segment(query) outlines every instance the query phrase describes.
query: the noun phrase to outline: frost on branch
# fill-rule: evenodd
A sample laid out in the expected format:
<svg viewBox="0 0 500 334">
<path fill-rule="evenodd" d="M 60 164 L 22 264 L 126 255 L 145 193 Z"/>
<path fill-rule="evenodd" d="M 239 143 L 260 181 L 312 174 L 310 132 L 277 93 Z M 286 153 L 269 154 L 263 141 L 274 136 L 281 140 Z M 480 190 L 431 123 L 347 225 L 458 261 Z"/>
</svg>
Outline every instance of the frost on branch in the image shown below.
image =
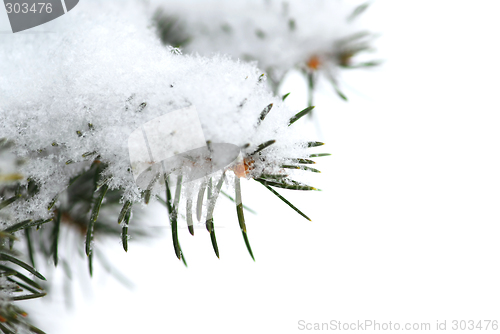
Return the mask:
<svg viewBox="0 0 500 334">
<path fill-rule="evenodd" d="M 215 53 L 227 54 L 237 59 L 258 61 L 258 66 L 267 72 L 271 84 L 276 92 L 286 73 L 296 67 L 307 73 L 321 72 L 337 86 L 336 82 L 340 68 L 375 66 L 376 62 L 356 62 L 353 57 L 363 51 L 370 51 L 371 34 L 361 29 L 355 18 L 366 9 L 367 3 L 356 7 L 339 0 L 293 0 L 241 1 L 217 0 L 198 2 L 190 1 L 170 0 L 154 2 L 159 6 L 154 15 L 160 36 L 165 44 L 183 47 L 183 51 L 209 55 Z"/>
<path fill-rule="evenodd" d="M 37 183 L 37 191 L 11 204 L 8 209 L 13 221 L 54 218 L 61 206 L 69 205 L 58 200 L 58 195 L 65 190 L 74 178 L 93 168 L 97 171 L 94 187 L 93 206 L 87 214 L 90 219 L 87 227 L 87 255 L 91 255 L 94 228 L 101 204 L 105 205 L 108 191 L 121 190 L 124 207 L 118 221 L 128 222 L 131 204 L 155 197 L 163 189 L 159 186 L 144 190 L 138 188 L 132 173 L 127 142 L 130 135 L 144 124 L 179 109 L 195 106 L 204 135 L 208 143 L 229 143 L 242 149 L 239 162 L 211 176 L 191 182 L 182 194 L 187 198 L 186 206 L 199 211 L 195 198 L 205 186 L 208 203 L 205 207 L 208 232 L 213 233 L 211 212 L 222 184 L 230 179 L 239 185 L 238 177 L 254 178 L 275 193 L 270 187 L 310 190 L 316 189 L 287 178 L 297 170 L 316 171 L 304 165 L 310 164 L 308 148 L 315 145 L 302 140 L 292 124 L 311 109 L 296 115 L 266 89 L 265 78 L 255 65 L 232 60 L 225 56 L 206 57 L 180 54 L 179 50 L 164 46 L 147 23 L 146 15 L 141 19 L 142 9 L 118 5 L 114 11 L 103 6 L 83 5 L 73 13 L 71 25 L 53 22 L 54 34 L 24 34 L 0 41 L 1 74 L 0 87 L 3 95 L 0 104 L 0 136 L 14 142 L 13 154 L 28 161 L 17 171 L 26 177 L 21 184 Z M 166 195 L 173 228 L 176 222 L 181 192 Z M 169 180 L 161 175 L 156 182 L 166 184 Z M 243 219 L 238 210 L 242 231 L 246 232 Z M 178 178 L 170 180 L 170 184 L 181 184 Z M 286 203 L 300 213 L 290 202 Z"/>
</svg>

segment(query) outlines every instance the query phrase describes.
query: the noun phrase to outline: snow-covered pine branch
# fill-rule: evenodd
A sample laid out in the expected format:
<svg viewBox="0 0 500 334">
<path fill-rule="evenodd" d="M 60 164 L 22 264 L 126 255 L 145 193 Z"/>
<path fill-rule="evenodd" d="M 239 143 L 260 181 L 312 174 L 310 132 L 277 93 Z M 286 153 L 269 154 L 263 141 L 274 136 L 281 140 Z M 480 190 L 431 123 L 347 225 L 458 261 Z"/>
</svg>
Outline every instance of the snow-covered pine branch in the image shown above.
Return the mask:
<svg viewBox="0 0 500 334">
<path fill-rule="evenodd" d="M 8 207 L 13 223 L 29 219 L 44 219 L 53 217 L 59 202 L 53 200 L 67 188 L 70 180 L 99 162 L 107 167 L 100 173 L 98 183 L 109 190 L 120 189 L 123 193 L 122 203 L 136 203 L 144 200 L 144 192 L 139 189 L 132 174 L 127 143 L 130 134 L 147 122 L 181 108 L 192 106 L 196 107 L 206 140 L 212 143 L 228 143 L 241 147 L 242 159 L 238 165 L 225 168 L 225 176 L 253 178 L 269 187 L 315 190 L 285 177 L 304 170 L 315 171 L 305 165 L 310 164 L 308 148 L 319 144 L 306 142 L 294 124 L 296 111 L 292 111 L 277 97 L 268 91 L 263 73 L 253 64 L 236 61 L 220 55 L 209 57 L 181 54 L 179 50 L 163 45 L 149 24 L 147 12 L 133 2 L 123 5 L 112 2 L 96 5 L 89 1 L 84 3 L 71 14 L 71 25 L 62 19 L 52 22 L 51 29 L 55 33 L 37 34 L 21 34 L 1 39 L 0 90 L 3 96 L 0 102 L 0 136 L 15 142 L 13 152 L 28 162 L 19 168 L 19 173 L 38 185 L 37 191 L 32 196 L 15 201 Z M 209 180 L 202 178 L 191 183 L 184 195 L 195 196 L 192 190 Z M 147 198 L 160 193 L 161 187 L 153 187 Z M 221 176 L 222 171 L 214 176 L 214 186 Z M 297 115 L 303 116 L 309 109 Z M 87 240 L 93 236 L 90 230 Z"/>
</svg>

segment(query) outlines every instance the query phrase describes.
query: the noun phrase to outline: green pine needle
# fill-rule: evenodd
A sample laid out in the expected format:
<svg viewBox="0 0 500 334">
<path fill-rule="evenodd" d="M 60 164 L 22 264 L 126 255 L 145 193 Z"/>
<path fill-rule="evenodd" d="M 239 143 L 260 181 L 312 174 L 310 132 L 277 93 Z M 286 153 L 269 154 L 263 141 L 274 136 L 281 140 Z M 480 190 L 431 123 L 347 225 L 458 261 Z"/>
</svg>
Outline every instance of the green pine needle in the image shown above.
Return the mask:
<svg viewBox="0 0 500 334">
<path fill-rule="evenodd" d="M 257 181 L 259 182 L 284 202 L 294 210 L 302 216 L 308 220 L 311 221 L 311 219 L 296 207 L 277 192 L 269 186 L 265 184 L 266 183 L 258 180 Z"/>
<path fill-rule="evenodd" d="M 212 195 L 211 190 L 211 178 L 210 178 L 207 196 L 209 205 L 208 204 L 207 214 L 206 227 L 210 234 L 212 243 L 216 255 L 219 259 L 219 252 L 216 240 L 214 225 L 213 220 L 213 214 L 218 196 L 221 190 L 225 177 L 225 173 L 223 173 L 214 190 L 215 190 Z"/>
<path fill-rule="evenodd" d="M 149 204 L 152 189 L 155 183 L 156 183 L 160 176 L 159 172 L 158 174 L 154 175 L 156 176 L 149 182 L 148 186 L 144 193 L 144 198 L 145 204 Z"/>
<path fill-rule="evenodd" d="M 16 195 L 8 199 L 1 202 L 0 203 L 0 210 L 4 208 L 13 203 L 21 197 L 21 195 Z"/>
<path fill-rule="evenodd" d="M 54 227 L 53 232 L 52 249 L 53 259 L 55 267 L 57 267 L 58 263 L 58 246 L 59 236 L 61 217 L 61 210 L 58 210 L 57 213 Z"/>
<path fill-rule="evenodd" d="M 25 300 L 39 298 L 44 296 L 47 294 L 44 292 L 40 293 L 35 293 L 26 295 L 18 296 L 11 297 L 11 300 L 16 301 L 21 300 Z"/>
<path fill-rule="evenodd" d="M 207 230 L 208 229 L 210 233 L 211 242 L 215 253 L 218 259 L 219 258 L 220 259 L 218 247 L 216 239 L 215 231 L 213 223 L 213 218 L 211 218 L 206 221 Z"/>
<path fill-rule="evenodd" d="M 314 147 L 323 146 L 324 144 L 323 142 L 319 142 L 315 141 L 313 142 L 309 142 L 307 143 L 309 148 Z"/>
<path fill-rule="evenodd" d="M 337 83 L 334 79 L 330 79 L 330 81 L 335 91 L 340 98 L 347 102 L 348 100 L 346 96 L 340 89 Z"/>
<path fill-rule="evenodd" d="M 231 196 L 225 192 L 221 190 L 221 194 L 222 194 L 226 197 L 233 202 L 235 202 L 235 199 Z M 245 205 L 243 205 L 243 209 L 244 209 L 254 214 L 256 214 L 258 213 L 254 210 Z"/>
<path fill-rule="evenodd" d="M 29 330 L 36 334 L 47 334 L 38 328 L 32 325 L 28 325 Z"/>
<path fill-rule="evenodd" d="M 19 286 L 20 287 L 33 293 L 39 293 L 39 291 L 26 284 L 24 284 L 15 280 L 10 277 L 7 277 L 7 280 Z M 13 275 L 15 275 L 15 272 L 13 272 Z M 4 276 L 6 276 L 6 273 L 4 273 Z"/>
<path fill-rule="evenodd" d="M 42 280 L 46 280 L 44 276 L 43 276 L 37 271 L 32 267 L 24 262 L 4 253 L 0 253 L 0 261 L 9 261 L 23 268 L 34 275 L 38 278 Z"/>
<path fill-rule="evenodd" d="M 260 178 L 265 179 L 276 180 L 280 180 L 289 176 L 285 174 L 262 174 L 261 173 Z M 286 167 L 281 166 L 284 168 Z"/>
<path fill-rule="evenodd" d="M 27 241 L 28 253 L 29 257 L 32 267 L 36 267 L 34 257 L 33 247 L 31 239 L 30 229 L 29 227 L 24 229 L 25 233 L 26 241 Z"/>
<path fill-rule="evenodd" d="M 182 251 L 181 249 L 181 259 L 186 268 L 188 267 L 186 260 Z"/>
<path fill-rule="evenodd" d="M 321 153 L 317 154 L 310 154 L 309 156 L 310 158 L 319 157 L 331 156 L 331 154 L 329 153 Z"/>
<path fill-rule="evenodd" d="M 124 219 L 124 224 L 122 228 L 122 235 L 121 233 L 122 244 L 125 251 L 126 253 L 128 250 L 128 226 L 130 221 L 131 215 L 131 209 L 129 209 L 126 213 Z"/>
<path fill-rule="evenodd" d="M 355 8 L 351 14 L 347 19 L 348 22 L 352 21 L 355 19 L 364 12 L 369 7 L 370 3 L 368 2 L 366 3 L 361 4 Z"/>
<path fill-rule="evenodd" d="M 255 259 L 248 239 L 245 221 L 243 209 L 243 207 L 241 195 L 241 189 L 240 180 L 237 176 L 235 179 L 235 187 L 236 205 L 238 220 L 241 229 L 245 244 L 250 255 L 255 262 Z"/>
<path fill-rule="evenodd" d="M 130 201 L 126 201 L 121 210 L 118 217 L 118 224 L 122 224 L 121 223 L 125 217 L 126 214 L 129 210 L 132 204 L 132 202 Z"/>
<path fill-rule="evenodd" d="M 312 160 L 308 159 L 304 159 L 298 158 L 300 159 L 294 159 L 293 158 L 294 162 L 301 164 L 315 164 L 316 162 Z"/>
<path fill-rule="evenodd" d="M 50 202 L 47 208 L 49 212 L 52 208 L 53 208 L 56 203 L 58 199 L 59 194 L 57 194 Z"/>
<path fill-rule="evenodd" d="M 94 192 L 98 191 L 100 189 L 111 180 L 111 176 L 109 176 L 103 179 L 98 182 L 97 181 L 96 187 Z"/>
<path fill-rule="evenodd" d="M 89 273 L 92 278 L 93 274 L 93 253 L 90 253 L 88 256 L 88 265 Z"/>
<path fill-rule="evenodd" d="M 286 180 L 290 183 L 283 182 L 285 181 L 284 179 L 282 182 L 278 182 L 267 180 L 260 178 L 256 178 L 255 180 L 265 184 L 266 185 L 285 189 L 296 190 L 308 191 L 311 190 L 320 190 L 318 189 L 310 186 L 304 185 L 298 182 L 291 180 Z"/>
<path fill-rule="evenodd" d="M 125 225 L 122 227 L 122 231 L 121 236 L 123 249 L 124 249 L 126 253 L 128 250 L 128 227 L 129 226 Z"/>
<path fill-rule="evenodd" d="M 276 140 L 270 140 L 266 142 L 259 145 L 255 151 L 251 154 L 249 155 L 253 155 L 265 149 L 270 146 L 276 142 Z"/>
<path fill-rule="evenodd" d="M 6 327 L 0 323 L 0 330 L 5 334 L 16 334 L 16 333 L 10 330 Z"/>
<path fill-rule="evenodd" d="M 261 113 L 258 120 L 257 125 L 260 125 L 261 122 L 264 121 L 265 118 L 272 108 L 273 106 L 273 104 L 271 103 L 265 108 L 264 109 Z"/>
<path fill-rule="evenodd" d="M 4 232 L 12 233 L 20 230 L 23 229 L 34 226 L 39 226 L 47 223 L 52 221 L 54 219 L 50 218 L 45 220 L 42 219 L 34 221 L 30 220 L 26 220 L 19 223 L 13 225 L 4 230 Z"/>
<path fill-rule="evenodd" d="M 375 67 L 381 65 L 382 62 L 380 61 L 371 61 L 367 62 L 364 62 L 346 66 L 343 66 L 343 68 L 351 69 L 364 68 L 371 67 Z"/>
<path fill-rule="evenodd" d="M 314 106 L 311 106 L 304 109 L 291 118 L 288 125 L 290 126 L 291 125 L 301 118 L 306 115 L 314 109 Z"/>
<path fill-rule="evenodd" d="M 305 166 L 287 165 L 282 165 L 282 168 L 291 169 L 295 169 L 309 171 L 317 173 L 321 173 L 320 171 L 314 168 L 309 167 Z"/>
<path fill-rule="evenodd" d="M 166 189 L 166 200 L 169 216 L 171 227 L 173 244 L 175 253 L 178 259 L 181 259 L 181 252 L 178 239 L 177 222 L 177 215 L 175 209 L 172 205 L 172 197 L 169 185 L 169 176 L 165 174 L 164 177 Z"/>
<path fill-rule="evenodd" d="M 147 107 L 147 103 L 146 102 L 142 102 L 144 103 L 141 103 L 136 111 L 137 112 L 141 112 Z"/>
<path fill-rule="evenodd" d="M 14 276 L 25 282 L 36 289 L 43 290 L 43 288 L 37 283 L 31 279 L 15 270 L 9 267 L 2 265 L 0 265 L 0 269 L 6 271 L 10 271 L 15 272 Z"/>
<path fill-rule="evenodd" d="M 89 224 L 87 230 L 86 245 L 85 249 L 87 257 L 88 256 L 90 256 L 92 250 L 91 249 L 91 244 L 93 239 L 93 235 L 95 223 L 97 220 L 99 213 L 104 197 L 106 194 L 108 189 L 108 185 L 106 183 L 101 189 L 99 195 L 96 199 L 95 203 L 93 207 Z M 90 267 L 90 262 L 89 265 Z"/>
<path fill-rule="evenodd" d="M 83 158 L 90 157 L 88 156 L 94 155 L 98 152 L 95 151 L 91 151 L 93 152 L 87 152 L 83 154 L 82 155 Z"/>
</svg>

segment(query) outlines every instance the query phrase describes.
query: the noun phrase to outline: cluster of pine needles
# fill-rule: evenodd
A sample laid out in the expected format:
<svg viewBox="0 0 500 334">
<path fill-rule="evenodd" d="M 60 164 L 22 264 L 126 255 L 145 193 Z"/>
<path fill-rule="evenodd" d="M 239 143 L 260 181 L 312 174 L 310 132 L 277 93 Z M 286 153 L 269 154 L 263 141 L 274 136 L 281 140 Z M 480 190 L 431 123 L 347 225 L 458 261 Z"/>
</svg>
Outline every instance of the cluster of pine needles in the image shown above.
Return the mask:
<svg viewBox="0 0 500 334">
<path fill-rule="evenodd" d="M 130 201 L 120 204 L 124 194 L 122 189 L 109 190 L 109 182 L 113 176 L 102 177 L 103 173 L 108 166 L 98 152 L 85 152 L 82 157 L 92 157 L 90 167 L 71 179 L 66 188 L 52 199 L 47 208 L 51 213 L 51 217 L 47 219 L 29 219 L 17 222 L 4 223 L 4 228 L 0 233 L 0 260 L 9 263 L 0 265 L 0 276 L 6 277 L 2 290 L 12 292 L 9 300 L 0 306 L 0 331 L 6 334 L 16 333 L 16 328 L 23 325 L 34 333 L 44 333 L 25 320 L 26 313 L 12 303 L 21 300 L 38 298 L 47 294 L 37 280 L 45 281 L 44 277 L 35 268 L 35 254 L 40 254 L 57 266 L 62 259 L 59 251 L 61 224 L 64 223 L 74 228 L 85 240 L 85 252 L 87 256 L 89 273 L 93 275 L 93 259 L 96 237 L 120 235 L 124 251 L 128 251 L 129 227 L 134 203 Z M 194 235 L 194 219 L 200 221 L 202 217 L 202 209 L 206 197 L 206 228 L 209 233 L 215 254 L 219 258 L 219 250 L 216 238 L 213 214 L 217 200 L 221 193 L 235 203 L 239 226 L 247 249 L 251 257 L 255 260 L 250 244 L 245 221 L 244 210 L 253 211 L 242 204 L 240 177 L 250 178 L 259 183 L 303 217 L 310 221 L 309 217 L 278 192 L 275 188 L 309 191 L 317 189 L 294 180 L 284 173 L 254 175 L 254 165 L 263 159 L 261 153 L 277 142 L 273 138 L 252 148 L 250 144 L 242 146 L 243 161 L 241 165 L 224 170 L 218 180 L 209 175 L 202 182 L 194 199 L 187 195 L 185 219 L 190 234 Z M 182 193 L 182 175 L 176 177 L 176 182 L 171 182 L 171 175 L 165 174 L 154 179 L 163 183 L 166 189 L 164 198 L 155 196 L 168 210 L 175 256 L 188 266 L 178 239 L 179 206 Z M 0 211 L 18 201 L 27 200 L 39 192 L 40 185 L 34 180 L 29 178 L 24 186 L 20 181 L 9 182 L 0 187 Z M 310 159 L 289 159 L 294 163 L 279 165 L 280 170 L 284 171 L 288 169 L 320 172 L 309 166 L 315 162 Z M 13 248 L 19 231 L 23 231 L 30 264 L 22 260 L 23 255 Z M 112 207 L 119 214 L 114 224 L 100 217 L 102 207 Z M 234 172 L 234 197 L 224 192 L 222 188 L 227 179 L 226 174 L 230 171 Z M 289 126 L 311 112 L 314 107 L 310 106 L 295 115 L 289 120 Z M 274 105 L 270 103 L 260 114 L 256 121 L 257 127 L 263 122 Z M 153 181 L 142 193 L 142 200 L 147 204 L 151 201 Z M 0 143 L 0 150 L 8 150 L 14 143 L 3 138 Z M 147 237 L 148 233 L 143 229 L 137 229 L 137 236 Z M 308 147 L 322 146 L 322 142 L 307 142 Z M 21 268 L 34 276 L 33 280 L 20 272 Z M 309 158 L 319 157 L 329 155 L 325 154 L 310 154 Z M 65 268 L 69 267 L 69 262 L 64 259 Z M 81 132 L 76 130 L 76 135 L 80 136 Z M 64 201 L 59 199 L 64 193 Z M 67 161 L 66 166 L 74 162 Z M 146 103 L 141 103 L 143 110 Z M 90 130 L 94 126 L 89 124 Z M 283 100 L 289 95 L 283 96 Z"/>
</svg>

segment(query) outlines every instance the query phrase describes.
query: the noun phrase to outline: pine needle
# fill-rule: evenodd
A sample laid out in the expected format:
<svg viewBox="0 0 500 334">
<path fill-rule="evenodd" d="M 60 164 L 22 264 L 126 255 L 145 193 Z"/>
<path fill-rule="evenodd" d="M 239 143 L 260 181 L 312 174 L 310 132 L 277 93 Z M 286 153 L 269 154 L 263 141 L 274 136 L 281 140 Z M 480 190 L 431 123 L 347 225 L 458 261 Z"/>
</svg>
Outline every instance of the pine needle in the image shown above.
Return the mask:
<svg viewBox="0 0 500 334">
<path fill-rule="evenodd" d="M 302 216 L 308 220 L 311 221 L 311 219 L 296 207 L 282 196 L 277 192 L 269 186 L 264 183 L 264 182 L 257 180 L 260 183 L 273 193 L 275 195 L 279 198 L 294 210 Z"/>
<path fill-rule="evenodd" d="M 285 180 L 290 183 L 282 182 L 278 182 L 267 180 L 260 178 L 256 178 L 255 180 L 260 182 L 266 185 L 285 189 L 296 190 L 308 191 L 311 190 L 319 190 L 319 189 L 306 185 L 300 183 L 292 180 Z"/>
<path fill-rule="evenodd" d="M 331 156 L 331 154 L 329 153 L 320 153 L 318 154 L 310 154 L 309 157 L 311 158 L 316 157 L 320 157 Z"/>
<path fill-rule="evenodd" d="M 122 228 L 121 238 L 122 240 L 122 245 L 125 252 L 129 251 L 128 250 L 128 226 L 126 225 L 125 224 Z"/>
<path fill-rule="evenodd" d="M 248 239 L 243 209 L 240 180 L 238 177 L 235 177 L 235 187 L 236 205 L 238 220 L 241 229 L 245 244 L 250 255 L 255 262 L 255 259 Z"/>
<path fill-rule="evenodd" d="M 231 196 L 225 192 L 221 190 L 221 194 L 222 194 L 227 197 L 227 198 L 233 202 L 235 202 L 235 199 Z M 257 212 L 245 205 L 243 205 L 243 208 L 248 211 L 254 214 L 257 214 Z"/>
<path fill-rule="evenodd" d="M 259 145 L 255 151 L 251 154 L 249 155 L 253 155 L 261 151 L 270 146 L 276 142 L 276 140 L 270 140 L 266 142 Z"/>
<path fill-rule="evenodd" d="M 0 261 L 8 261 L 18 265 L 34 275 L 38 278 L 42 280 L 46 280 L 44 276 L 43 276 L 37 271 L 32 267 L 24 262 L 4 253 L 0 253 Z"/>
<path fill-rule="evenodd" d="M 131 208 L 132 202 L 130 201 L 126 201 L 122 208 L 118 217 L 118 224 L 121 224 L 126 214 L 129 210 L 130 206 Z"/>
<path fill-rule="evenodd" d="M 93 152 L 87 152 L 83 154 L 82 155 L 83 159 L 84 158 L 88 157 L 97 153 L 96 151 L 91 151 Z"/>
<path fill-rule="evenodd" d="M 370 4 L 369 2 L 361 4 L 355 8 L 351 14 L 347 19 L 348 22 L 351 22 L 364 12 L 366 11 Z"/>
<path fill-rule="evenodd" d="M 108 183 L 112 178 L 113 177 L 109 176 L 105 178 L 100 180 L 97 184 L 95 190 L 96 191 L 98 191 L 103 185 L 108 184 Z"/>
<path fill-rule="evenodd" d="M 90 253 L 88 256 L 88 265 L 89 273 L 92 278 L 93 274 L 93 253 Z"/>
<path fill-rule="evenodd" d="M 309 142 L 307 143 L 309 148 L 314 147 L 323 146 L 324 144 L 323 142 L 319 142 L 315 141 L 313 142 Z"/>
<path fill-rule="evenodd" d="M 99 196 L 96 199 L 95 203 L 93 207 L 89 224 L 87 230 L 86 245 L 85 249 L 86 251 L 86 255 L 88 256 L 92 253 L 91 244 L 93 239 L 93 235 L 95 223 L 97 220 L 102 203 L 108 189 L 108 185 L 106 184 L 101 188 Z"/>
<path fill-rule="evenodd" d="M 314 168 L 309 167 L 305 166 L 287 165 L 282 165 L 282 168 L 290 169 L 294 169 L 301 170 L 309 171 L 317 173 L 321 173 L 320 171 Z"/>
<path fill-rule="evenodd" d="M 261 113 L 258 120 L 257 125 L 258 126 L 265 118 L 272 108 L 273 106 L 273 104 L 271 103 L 265 108 L 264 109 Z"/>
<path fill-rule="evenodd" d="M 265 179 L 276 180 L 280 180 L 289 176 L 285 174 L 262 174 L 261 173 L 260 178 Z M 285 168 L 283 165 L 282 168 Z"/>
<path fill-rule="evenodd" d="M 13 279 L 11 277 L 7 277 L 7 280 L 19 286 L 24 289 L 29 291 L 33 293 L 39 293 L 39 291 L 26 284 L 24 284 Z M 14 274 L 12 275 L 15 275 L 15 272 L 13 271 Z"/>
<path fill-rule="evenodd" d="M 61 211 L 59 210 L 58 209 L 57 214 L 55 219 L 55 223 L 52 234 L 52 245 L 51 249 L 53 257 L 54 265 L 56 268 L 58 264 L 58 246 L 59 236 L 61 217 Z"/>
<path fill-rule="evenodd" d="M 179 245 L 177 230 L 177 216 L 175 210 L 172 205 L 172 196 L 170 191 L 169 182 L 169 176 L 165 174 L 164 177 L 166 189 L 166 199 L 167 207 L 169 214 L 169 216 L 171 227 L 173 244 L 175 253 L 178 259 L 181 259 L 181 253 Z"/>
<path fill-rule="evenodd" d="M 346 96 L 340 89 L 337 82 L 336 82 L 335 78 L 331 77 L 329 77 L 329 81 L 331 82 L 332 86 L 337 94 L 342 100 L 347 101 L 348 101 L 348 98 Z"/>
<path fill-rule="evenodd" d="M 148 186 L 144 193 L 144 198 L 145 204 L 149 204 L 151 193 L 153 187 L 155 183 L 156 183 L 160 176 L 159 172 L 158 174 L 155 175 L 148 185 Z"/>
<path fill-rule="evenodd" d="M 130 221 L 131 215 L 131 207 L 126 213 L 124 219 L 124 224 L 122 228 L 122 235 L 121 233 L 122 244 L 125 251 L 126 253 L 128 250 L 128 226 Z"/>
<path fill-rule="evenodd" d="M 16 195 L 8 199 L 1 202 L 0 203 L 0 210 L 4 208 L 13 203 L 21 197 L 21 195 Z"/>
<path fill-rule="evenodd" d="M 42 293 L 35 293 L 27 295 L 17 296 L 11 297 L 11 300 L 17 301 L 20 300 L 26 300 L 30 299 L 39 298 L 44 296 L 47 294 L 44 292 Z"/>
<path fill-rule="evenodd" d="M 291 125 L 301 118 L 306 115 L 314 109 L 314 106 L 311 106 L 304 109 L 291 118 L 288 125 L 290 126 Z"/>
<path fill-rule="evenodd" d="M 43 288 L 37 283 L 24 275 L 13 269 L 9 267 L 2 265 L 0 265 L 0 269 L 4 270 L 5 271 L 11 271 L 15 273 L 14 276 L 25 282 L 33 287 L 34 287 L 40 290 L 43 290 Z"/>
<path fill-rule="evenodd" d="M 47 208 L 49 212 L 54 206 L 58 199 L 59 194 L 57 194 L 49 203 L 48 207 Z"/>
<path fill-rule="evenodd" d="M 45 332 L 36 327 L 32 325 L 28 325 L 29 330 L 36 334 L 46 334 Z"/>
<path fill-rule="evenodd" d="M 40 226 L 49 222 L 53 220 L 54 219 L 50 218 L 45 220 L 42 219 L 34 221 L 30 220 L 26 220 L 19 223 L 13 225 L 4 230 L 4 232 L 12 233 L 20 230 L 23 229 L 34 226 Z"/>
<path fill-rule="evenodd" d="M 293 158 L 294 162 L 301 164 L 315 164 L 316 162 L 312 160 L 308 159 L 304 159 L 298 158 L 300 159 L 294 159 Z"/>
<path fill-rule="evenodd" d="M 15 333 L 0 323 L 0 330 L 5 334 L 17 334 Z"/>
<path fill-rule="evenodd" d="M 147 103 L 145 102 L 144 102 L 140 104 L 136 111 L 137 112 L 141 112 L 147 107 Z"/>
<path fill-rule="evenodd" d="M 28 253 L 32 267 L 36 267 L 35 264 L 34 256 L 33 247 L 31 239 L 30 229 L 29 227 L 24 229 L 25 233 L 26 241 L 27 241 Z"/>
<path fill-rule="evenodd" d="M 216 240 L 215 231 L 213 221 L 213 213 L 217 199 L 222 187 L 225 177 L 225 173 L 223 173 L 221 177 L 216 186 L 215 190 L 213 194 L 209 191 L 207 195 L 208 195 L 208 201 L 209 205 L 207 210 L 207 214 L 206 227 L 210 234 L 212 243 L 216 255 L 219 259 L 219 252 Z M 210 190 L 211 180 L 209 186 L 209 190 Z"/>
</svg>

